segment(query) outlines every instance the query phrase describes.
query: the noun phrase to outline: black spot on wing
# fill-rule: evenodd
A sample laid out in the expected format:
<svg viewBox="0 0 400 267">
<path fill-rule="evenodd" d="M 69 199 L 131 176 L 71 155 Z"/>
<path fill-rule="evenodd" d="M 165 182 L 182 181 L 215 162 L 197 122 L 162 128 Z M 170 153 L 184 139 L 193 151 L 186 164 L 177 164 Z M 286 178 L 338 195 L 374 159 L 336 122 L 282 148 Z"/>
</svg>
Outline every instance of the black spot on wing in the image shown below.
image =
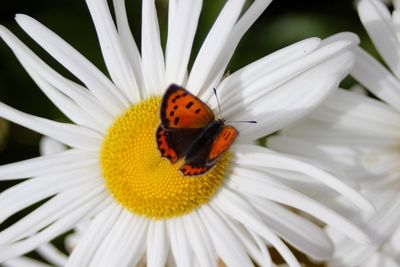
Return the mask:
<svg viewBox="0 0 400 267">
<path fill-rule="evenodd" d="M 179 122 L 179 117 L 176 117 L 174 120 L 174 124 L 177 125 Z"/>
<path fill-rule="evenodd" d="M 180 96 L 182 95 L 176 95 L 172 100 L 173 103 L 177 102 L 175 101 L 177 100 L 182 97 Z"/>
<path fill-rule="evenodd" d="M 195 102 L 191 101 L 190 102 L 186 104 L 186 109 L 190 109 L 191 105 L 192 107 L 194 103 Z"/>
</svg>

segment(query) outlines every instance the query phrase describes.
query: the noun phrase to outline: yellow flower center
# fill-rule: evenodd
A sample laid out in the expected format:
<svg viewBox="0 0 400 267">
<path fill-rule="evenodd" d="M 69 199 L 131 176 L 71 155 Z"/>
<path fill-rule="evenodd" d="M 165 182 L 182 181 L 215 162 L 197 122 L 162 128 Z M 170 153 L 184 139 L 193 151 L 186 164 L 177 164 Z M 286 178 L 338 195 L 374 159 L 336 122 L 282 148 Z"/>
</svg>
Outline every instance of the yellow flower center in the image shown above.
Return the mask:
<svg viewBox="0 0 400 267">
<path fill-rule="evenodd" d="M 131 107 L 122 115 L 117 118 L 105 137 L 100 156 L 101 167 L 106 186 L 117 202 L 132 212 L 153 219 L 161 219 L 174 217 L 189 213 L 201 205 L 207 203 L 222 183 L 229 163 L 230 154 L 226 153 L 212 169 L 203 175 L 197 176 L 183 176 L 179 169 L 183 163 L 182 159 L 173 165 L 167 158 L 162 158 L 156 143 L 155 132 L 160 123 L 159 116 L 160 98 L 151 98 Z"/>
</svg>

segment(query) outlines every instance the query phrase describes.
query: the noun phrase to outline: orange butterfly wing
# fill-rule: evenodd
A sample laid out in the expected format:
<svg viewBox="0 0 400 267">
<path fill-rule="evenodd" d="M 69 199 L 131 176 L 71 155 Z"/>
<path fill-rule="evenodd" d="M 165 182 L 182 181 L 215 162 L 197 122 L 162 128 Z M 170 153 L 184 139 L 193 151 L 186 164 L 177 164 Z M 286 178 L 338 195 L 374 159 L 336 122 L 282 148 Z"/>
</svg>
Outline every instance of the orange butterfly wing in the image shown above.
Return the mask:
<svg viewBox="0 0 400 267">
<path fill-rule="evenodd" d="M 205 103 L 182 87 L 181 87 L 172 83 L 166 91 L 162 100 L 160 112 L 161 122 L 162 126 L 166 129 L 198 128 L 203 128 L 215 119 L 213 112 Z"/>
<path fill-rule="evenodd" d="M 223 153 L 227 151 L 234 141 L 238 135 L 238 132 L 234 127 L 229 125 L 225 125 L 221 131 L 219 132 L 214 141 L 211 148 L 207 161 L 207 166 L 214 165 L 216 161 Z"/>
<path fill-rule="evenodd" d="M 222 129 L 215 138 L 211 146 L 206 163 L 199 164 L 193 163 L 185 163 L 180 169 L 183 175 L 190 176 L 200 175 L 203 174 L 212 168 L 218 159 L 223 153 L 227 151 L 234 141 L 238 135 L 238 132 L 233 126 L 227 125 L 222 127 Z"/>
<path fill-rule="evenodd" d="M 192 176 L 199 175 L 203 174 L 209 170 L 212 166 L 205 166 L 201 165 L 197 166 L 194 164 L 184 164 L 180 169 L 183 175 L 188 176 Z"/>
</svg>

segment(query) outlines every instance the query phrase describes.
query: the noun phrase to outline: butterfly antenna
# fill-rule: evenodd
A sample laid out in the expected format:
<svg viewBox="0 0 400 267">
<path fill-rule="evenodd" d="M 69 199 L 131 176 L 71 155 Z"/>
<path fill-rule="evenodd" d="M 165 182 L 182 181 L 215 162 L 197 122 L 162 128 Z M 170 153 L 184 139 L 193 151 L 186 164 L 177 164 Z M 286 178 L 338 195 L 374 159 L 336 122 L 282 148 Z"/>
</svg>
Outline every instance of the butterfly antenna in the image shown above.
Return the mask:
<svg viewBox="0 0 400 267">
<path fill-rule="evenodd" d="M 222 111 L 218 97 L 217 93 L 216 88 L 213 88 L 214 94 L 216 98 L 218 105 L 219 109 L 220 117 L 223 118 L 222 115 Z M 230 121 L 226 123 L 250 123 L 255 124 L 258 122 L 256 121 L 252 121 L 248 120 L 250 121 Z"/>
<path fill-rule="evenodd" d="M 223 118 L 222 115 L 222 111 L 219 101 L 218 96 L 216 90 L 216 88 L 213 88 L 214 94 L 216 98 L 218 104 L 219 110 L 219 114 L 221 118 Z"/>
<path fill-rule="evenodd" d="M 252 120 L 254 121 L 252 121 L 248 120 L 250 121 L 229 121 L 226 123 L 250 123 L 255 124 L 259 122 Z"/>
</svg>

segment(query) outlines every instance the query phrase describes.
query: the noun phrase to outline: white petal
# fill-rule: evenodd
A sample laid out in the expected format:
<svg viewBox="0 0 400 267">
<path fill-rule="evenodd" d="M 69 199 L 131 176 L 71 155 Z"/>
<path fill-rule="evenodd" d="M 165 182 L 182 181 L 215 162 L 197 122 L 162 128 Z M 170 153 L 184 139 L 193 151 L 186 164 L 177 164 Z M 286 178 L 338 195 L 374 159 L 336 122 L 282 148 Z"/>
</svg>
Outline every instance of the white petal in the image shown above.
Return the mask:
<svg viewBox="0 0 400 267">
<path fill-rule="evenodd" d="M 334 248 L 332 243 L 325 233 L 317 226 L 306 219 L 271 201 L 265 200 L 258 198 L 251 198 L 250 201 L 259 212 L 265 223 L 277 234 L 293 246 L 307 255 L 318 260 L 327 260 L 332 256 Z"/>
<path fill-rule="evenodd" d="M 296 126 L 284 131 L 285 137 L 269 138 L 269 146 L 282 152 L 299 154 L 325 161 L 334 167 L 334 171 L 345 171 L 344 175 L 339 175 L 347 180 L 351 179 L 359 183 L 365 183 L 369 180 L 383 179 L 382 174 L 385 173 L 397 172 L 399 166 L 400 156 L 396 148 L 399 142 L 397 134 L 394 130 L 388 132 L 376 130 L 376 128 L 388 128 L 378 124 L 373 128 L 374 123 L 361 119 L 353 118 L 353 122 L 330 124 L 307 120 Z M 372 125 L 368 130 L 360 131 L 360 126 L 363 121 Z M 325 120 L 329 121 L 329 117 L 324 117 Z M 336 127 L 340 124 L 343 129 Z"/>
<path fill-rule="evenodd" d="M 400 143 L 396 135 L 394 138 L 393 133 L 378 132 L 377 131 L 372 135 L 367 132 L 360 132 L 357 130 L 349 131 L 349 127 L 340 128 L 339 125 L 327 123 L 320 120 L 319 121 L 310 119 L 306 119 L 290 127 L 283 129 L 282 132 L 286 135 L 295 137 L 299 137 L 305 140 L 312 139 L 321 142 L 326 142 L 332 145 L 347 145 L 352 148 L 356 147 L 363 150 L 367 149 L 376 148 L 374 149 L 390 148 L 398 145 Z M 377 135 L 378 133 L 382 136 Z"/>
<path fill-rule="evenodd" d="M 392 12 L 392 18 L 391 16 L 393 27 L 394 29 L 396 34 L 397 40 L 400 40 L 400 10 L 397 8 L 395 8 Z M 399 1 L 397 0 L 392 1 L 394 2 L 393 5 L 396 5 L 396 1 L 398 5 L 399 3 Z"/>
<path fill-rule="evenodd" d="M 23 257 L 20 257 L 2 262 L 2 266 L 5 267 L 52 267 L 49 265 L 30 258 L 21 256 Z"/>
<path fill-rule="evenodd" d="M 388 135 L 390 134 L 399 138 L 400 136 L 398 133 L 400 129 L 400 117 L 398 112 L 381 102 L 371 98 L 346 91 L 346 90 L 339 89 L 332 94 L 324 103 L 320 109 L 312 114 L 312 118 L 317 119 L 321 118 L 330 123 L 334 123 L 336 127 L 344 127 L 337 125 L 348 124 L 349 129 L 353 128 L 353 131 L 358 131 L 362 130 L 357 127 L 357 123 L 362 123 L 364 130 L 375 135 L 379 131 L 377 127 Z M 324 115 L 329 118 L 323 117 Z"/>
<path fill-rule="evenodd" d="M 89 150 L 99 150 L 102 140 L 102 136 L 92 130 L 77 125 L 66 123 L 62 123 L 31 115 L 17 110 L 0 102 L 0 117 L 1 117 L 37 132 L 50 137 L 71 146 Z"/>
<path fill-rule="evenodd" d="M 60 267 L 65 266 L 65 265 L 67 261 L 67 256 L 52 244 L 50 243 L 46 243 L 42 245 L 35 251 L 50 263 Z"/>
<path fill-rule="evenodd" d="M 398 227 L 399 222 L 400 218 L 399 208 L 400 204 L 400 197 L 397 189 L 392 186 L 381 191 L 377 191 L 366 189 L 367 193 L 370 197 L 374 203 L 379 209 L 376 213 L 369 217 L 365 216 L 370 219 L 365 223 L 367 223 L 373 228 L 374 228 L 378 236 L 382 237 L 382 241 L 392 236 Z"/>
<path fill-rule="evenodd" d="M 116 262 L 118 266 L 136 266 L 141 259 L 144 258 L 144 255 L 146 247 L 146 234 L 148 230 L 148 224 L 149 222 L 147 218 L 136 217 L 132 217 L 130 224 L 130 229 L 128 229 L 129 233 L 125 239 L 125 243 L 121 244 L 121 248 L 120 257 L 118 257 L 118 261 Z"/>
<path fill-rule="evenodd" d="M 375 59 L 363 50 L 361 49 L 355 49 L 355 53 L 356 57 L 355 65 L 351 73 L 358 81 L 374 94 L 381 99 L 392 106 L 395 110 L 400 110 L 400 82 L 384 67 Z"/>
<path fill-rule="evenodd" d="M 166 50 L 166 76 L 167 84 L 174 83 L 184 85 L 184 80 L 187 72 L 187 68 L 192 48 L 194 38 L 197 27 L 203 0 L 193 0 L 191 1 L 179 1 L 176 7 L 170 7 L 170 16 L 175 16 L 171 20 L 170 27 L 168 29 L 168 36 Z"/>
<path fill-rule="evenodd" d="M 400 1 L 398 0 L 394 0 L 390 1 L 393 3 L 393 6 L 395 10 L 396 10 L 400 9 Z"/>
<path fill-rule="evenodd" d="M 333 127 L 338 130 L 343 131 L 347 131 L 349 136 L 355 136 L 359 133 L 359 137 L 363 136 L 367 137 L 373 137 L 377 139 L 384 138 L 391 140 L 397 139 L 397 141 L 400 137 L 399 129 L 398 125 L 393 125 L 389 117 L 386 122 L 384 118 L 381 119 L 381 122 L 373 121 L 372 116 L 368 116 L 368 114 L 373 112 L 372 108 L 366 112 L 364 117 L 359 117 L 353 116 L 350 112 L 346 113 L 337 112 L 333 109 L 331 107 L 323 106 L 318 111 L 313 113 L 310 117 L 317 121 L 321 121 L 330 124 L 329 126 Z M 340 104 L 336 106 L 338 109 L 341 105 Z M 345 111 L 344 109 L 341 111 Z"/>
<path fill-rule="evenodd" d="M 287 156 L 282 156 L 277 153 L 268 153 L 268 150 L 259 146 L 243 145 L 236 145 L 239 147 L 238 151 L 252 151 L 250 161 L 249 154 L 238 155 L 238 159 L 243 166 L 259 166 L 293 171 L 305 174 L 313 178 L 330 187 L 350 200 L 358 207 L 369 212 L 373 212 L 374 209 L 371 203 L 357 191 L 346 185 L 341 181 L 330 174 L 316 168 L 306 163 L 290 158 Z"/>
<path fill-rule="evenodd" d="M 16 19 L 19 25 L 39 44 L 51 55 L 85 84 L 104 106 L 108 110 L 115 116 L 119 115 L 128 105 L 128 103 L 126 99 L 115 86 L 97 68 L 73 48 L 54 33 L 35 20 L 25 15 L 17 15 Z"/>
<path fill-rule="evenodd" d="M 250 118 L 259 122 L 254 125 L 246 125 L 242 124 L 238 129 L 241 133 L 240 140 L 246 141 L 253 140 L 269 134 L 303 117 L 312 111 L 337 87 L 343 76 L 352 64 L 352 55 L 348 52 L 329 61 L 306 72 L 277 89 L 266 95 L 255 98 L 251 97 L 243 99 L 241 103 L 231 105 L 229 110 L 226 111 L 228 120 L 245 120 Z M 243 110 L 239 111 L 240 107 Z"/>
<path fill-rule="evenodd" d="M 300 265 L 295 257 L 282 240 L 277 237 L 263 222 L 254 208 L 247 202 L 229 190 L 225 188 L 221 188 L 217 195 L 213 199 L 211 203 L 219 207 L 220 211 L 225 213 L 233 219 L 243 224 L 245 227 L 250 229 L 257 233 L 270 243 L 280 254 L 288 264 L 289 266 L 294 267 L 300 267 Z"/>
<path fill-rule="evenodd" d="M 245 248 L 247 252 L 254 262 L 255 261 L 258 265 L 265 267 L 273 265 L 271 257 L 267 248 L 266 242 L 256 233 L 250 229 L 248 229 L 238 222 L 234 220 L 227 215 L 220 211 L 220 215 L 226 223 L 234 233 L 240 240 Z"/>
<path fill-rule="evenodd" d="M 334 241 L 336 248 L 334 257 L 330 261 L 330 266 L 366 266 L 366 263 L 370 261 L 370 257 L 373 257 L 380 243 L 374 242 L 376 244 L 366 245 L 362 245 L 352 242 L 345 237 L 330 228 L 326 228 L 327 232 Z M 375 266 L 381 266 L 380 264 Z"/>
<path fill-rule="evenodd" d="M 384 4 L 378 1 L 363 0 L 359 2 L 357 7 L 360 18 L 365 28 L 372 40 L 375 46 L 385 61 L 398 78 L 400 76 L 400 53 L 399 42 L 396 35 L 396 32 L 393 26 L 389 10 Z"/>
<path fill-rule="evenodd" d="M 189 241 L 192 249 L 196 257 L 195 260 L 199 265 L 201 267 L 217 267 L 217 258 L 214 252 L 214 249 L 209 235 L 202 221 L 197 212 L 193 212 L 188 215 L 183 217 L 185 230 L 187 235 L 190 236 Z"/>
<path fill-rule="evenodd" d="M 383 253 L 374 253 L 365 263 L 364 267 L 377 267 L 375 266 L 384 267 L 399 267 L 400 265 L 396 260 L 387 255 L 386 255 Z"/>
<path fill-rule="evenodd" d="M 229 62 L 234 53 L 235 50 L 241 39 L 258 17 L 259 17 L 272 1 L 273 0 L 256 0 L 241 17 L 236 24 L 233 29 L 226 42 L 225 41 L 225 46 L 215 63 L 214 67 L 208 82 L 210 88 L 214 88 L 218 85 L 222 78 Z"/>
<path fill-rule="evenodd" d="M 203 205 L 198 211 L 209 233 L 215 248 L 217 254 L 227 266 L 238 267 L 253 266 L 253 265 L 241 243 L 234 234 L 216 212 L 206 205 Z"/>
<path fill-rule="evenodd" d="M 148 267 L 161 267 L 165 266 L 166 260 L 169 252 L 166 227 L 165 221 L 151 221 L 149 224 L 149 228 L 147 234 L 147 247 L 146 252 L 147 256 L 147 260 L 146 262 Z"/>
<path fill-rule="evenodd" d="M 133 70 L 128 60 L 127 61 L 125 50 L 122 44 L 116 29 L 108 7 L 107 1 L 93 0 L 86 0 L 87 4 L 91 13 L 92 18 L 95 25 L 104 60 L 110 75 L 117 88 L 119 88 L 132 104 L 139 102 L 141 98 L 140 94 Z"/>
<path fill-rule="evenodd" d="M 55 105 L 60 111 L 64 114 L 74 123 L 91 129 L 95 131 L 100 128 L 92 118 L 71 99 L 60 92 L 54 87 L 46 81 L 39 76 L 31 67 L 20 60 L 21 64 L 25 69 L 38 86 L 44 93 Z"/>
<path fill-rule="evenodd" d="M 63 144 L 62 143 L 47 137 L 45 136 L 41 138 L 39 145 L 39 150 L 41 155 L 50 155 L 59 153 L 63 152 L 67 150 L 67 147 Z"/>
<path fill-rule="evenodd" d="M 66 267 L 73 267 L 88 266 L 91 259 L 100 245 L 100 244 L 113 226 L 117 217 L 121 211 L 121 207 L 113 203 L 103 211 L 96 216 L 91 223 L 89 227 L 82 237 L 78 244 L 73 250 L 69 258 Z"/>
<path fill-rule="evenodd" d="M 323 39 L 321 43 L 321 47 L 330 45 L 336 43 L 340 43 L 342 42 L 351 44 L 353 44 L 349 46 L 356 47 L 360 43 L 360 39 L 359 39 L 358 35 L 355 34 L 351 32 L 341 32 L 330 36 L 325 39 Z"/>
<path fill-rule="evenodd" d="M 225 5 L 203 43 L 190 72 L 187 87 L 193 94 L 197 94 L 208 85 L 207 83 L 211 77 L 213 68 L 217 61 L 220 54 L 223 50 L 230 34 L 236 23 L 245 2 L 244 0 L 229 0 Z"/>
<path fill-rule="evenodd" d="M 115 264 L 117 266 L 128 266 L 129 261 L 132 259 L 132 255 L 136 255 L 137 259 L 142 251 L 136 246 L 132 246 L 132 236 L 136 234 L 135 239 L 143 242 L 143 240 L 137 233 L 137 228 L 139 227 L 143 233 L 140 235 L 144 236 L 146 232 L 143 227 L 145 219 L 132 215 L 128 210 L 122 210 L 120 215 L 98 248 L 95 253 L 92 260 L 88 266 L 110 266 Z"/>
<path fill-rule="evenodd" d="M 179 0 L 170 0 L 168 3 L 168 30 L 172 29 L 174 24 L 174 21 L 176 17 L 176 14 Z M 169 35 L 169 33 L 167 34 Z M 169 38 L 169 36 L 167 37 Z M 168 43 L 168 41 L 166 42 Z M 168 46 L 168 44 L 166 45 Z"/>
<path fill-rule="evenodd" d="M 336 249 L 335 254 L 329 262 L 334 266 L 340 262 L 340 265 L 345 266 L 349 265 L 353 266 L 357 266 L 365 260 L 372 251 L 374 249 L 370 246 L 360 245 L 349 240 L 346 236 L 332 228 L 328 226 L 325 229 L 327 233 L 335 244 Z M 347 252 L 351 251 L 351 253 Z"/>
<path fill-rule="evenodd" d="M 246 102 L 247 103 L 255 100 L 273 91 L 296 77 L 301 77 L 305 73 L 314 73 L 329 75 L 334 75 L 337 79 L 341 79 L 345 75 L 348 67 L 352 64 L 352 60 L 348 54 L 348 51 L 357 44 L 358 39 L 353 35 L 338 34 L 320 43 L 318 50 L 313 46 L 316 45 L 315 40 L 310 39 L 309 48 L 312 52 L 310 54 L 306 49 L 305 56 L 296 56 L 297 53 L 293 54 L 292 47 L 287 48 L 282 52 L 276 52 L 275 57 L 281 57 L 279 56 L 290 57 L 285 60 L 286 64 L 282 65 L 279 60 L 275 61 L 276 58 L 271 58 L 272 63 L 277 65 L 268 66 L 264 73 L 262 66 L 257 64 L 254 71 L 261 72 L 256 74 L 256 80 L 248 76 L 251 80 L 245 87 L 241 87 L 241 92 L 233 95 L 224 101 L 224 110 L 228 109 L 225 113 L 229 113 L 229 109 L 235 109 L 235 104 Z M 268 60 L 259 62 L 265 67 L 264 63 L 268 62 Z M 337 41 L 331 42 L 331 39 Z M 293 55 L 295 57 L 290 60 Z M 314 76 L 309 78 L 315 78 Z"/>
<path fill-rule="evenodd" d="M 83 150 L 71 149 L 64 152 L 52 155 L 38 157 L 0 166 L 0 181 L 3 180 L 19 179 L 37 176 L 49 175 L 75 169 L 92 166 L 97 166 L 98 159 L 96 153 L 88 152 Z"/>
<path fill-rule="evenodd" d="M 351 149 L 344 148 L 342 152 L 340 147 L 337 149 L 336 145 L 329 146 L 329 144 L 324 144 L 317 139 L 313 147 L 309 142 L 298 138 L 280 135 L 268 137 L 268 148 L 269 148 L 280 153 L 284 153 L 292 155 L 295 158 L 312 165 L 326 172 L 333 173 L 339 178 L 345 176 L 344 172 L 347 168 L 328 163 L 331 158 L 323 152 L 332 148 L 333 151 L 338 151 L 335 153 L 341 153 L 338 157 L 338 161 L 342 161 L 346 163 L 355 162 L 350 154 Z M 283 173 L 288 175 L 289 179 L 315 185 L 322 189 L 319 182 L 314 180 L 310 180 L 307 175 L 295 174 L 294 175 L 284 171 Z M 346 184 L 352 188 L 359 189 L 359 185 L 357 182 L 353 182 L 351 179 L 346 180 Z M 281 170 L 276 172 L 282 173 Z M 331 189 L 327 189 L 326 191 Z"/>
<path fill-rule="evenodd" d="M 382 253 L 383 254 L 390 259 L 395 260 L 398 265 L 395 267 L 399 267 L 400 265 L 398 258 L 399 252 L 399 248 L 398 244 L 394 244 L 390 243 L 389 244 L 385 244 L 385 246 Z M 397 235 L 396 237 L 395 235 L 396 240 L 399 240 Z M 389 250 L 388 248 L 389 246 Z"/>
<path fill-rule="evenodd" d="M 359 176 L 354 174 L 350 176 L 348 172 L 356 171 L 362 176 L 365 172 L 365 167 L 362 163 L 359 157 L 365 154 L 356 146 L 351 146 L 351 142 L 342 144 L 337 142 L 332 144 L 328 141 L 311 139 L 313 140 L 278 135 L 278 136 L 268 138 L 268 147 L 274 150 L 282 153 L 286 153 L 294 155 L 300 155 L 314 159 L 318 159 L 318 163 L 323 162 L 329 163 L 329 169 L 325 169 L 323 170 L 335 173 L 338 178 L 349 176 L 346 180 L 346 184 L 356 189 L 359 182 Z M 354 183 L 350 184 L 354 178 Z M 364 179 L 365 175 L 361 178 Z M 321 169 L 321 166 L 317 166 Z"/>
<path fill-rule="evenodd" d="M 104 186 L 99 186 L 97 181 L 87 182 L 79 188 L 75 187 L 59 194 L 46 202 L 26 216 L 21 219 L 1 232 L 0 233 L 0 245 L 6 245 L 11 242 L 17 241 L 32 235 L 44 228 L 61 219 L 84 202 L 85 201 L 89 202 L 93 199 L 98 199 L 100 197 L 104 198 Z M 82 197 L 81 194 L 88 194 Z"/>
<path fill-rule="evenodd" d="M 264 76 L 269 75 L 269 73 L 276 69 L 292 63 L 298 59 L 306 56 L 317 48 L 320 43 L 320 39 L 316 38 L 309 38 L 286 47 L 279 50 L 252 63 L 233 73 L 223 80 L 217 89 L 223 110 L 225 109 L 225 102 L 235 95 L 240 94 L 243 89 L 248 87 Z M 213 101 L 214 97 L 208 98 L 211 100 L 212 106 L 216 106 L 217 102 Z"/>
<path fill-rule="evenodd" d="M 143 77 L 141 57 L 135 41 L 133 37 L 130 29 L 128 20 L 126 12 L 125 0 L 113 0 L 113 5 L 114 7 L 118 33 L 120 36 L 121 42 L 125 49 L 125 52 L 127 56 L 134 73 L 138 88 L 140 91 L 142 96 L 144 95 L 143 91 Z"/>
<path fill-rule="evenodd" d="M 120 217 L 113 226 L 112 230 L 105 233 L 108 236 L 103 240 L 99 240 L 101 243 L 99 247 L 92 250 L 95 254 L 91 259 L 89 266 L 110 266 L 111 263 L 117 266 L 136 266 L 136 265 L 142 256 L 146 246 L 145 238 L 147 230 L 148 220 L 142 217 L 137 217 L 128 211 L 124 209 Z M 110 199 L 111 203 L 115 203 L 114 199 Z"/>
<path fill-rule="evenodd" d="M 165 76 L 165 65 L 163 53 L 161 45 L 160 34 L 155 4 L 155 0 L 142 1 L 142 36 L 141 43 L 142 63 L 145 87 L 147 93 L 146 97 L 153 95 L 160 95 L 166 89 Z"/>
<path fill-rule="evenodd" d="M 170 247 L 177 267 L 182 267 L 191 266 L 193 257 L 193 253 L 190 249 L 188 238 L 190 238 L 186 234 L 183 227 L 184 223 L 180 217 L 168 220 L 167 221 L 167 226 L 168 234 L 170 242 Z"/>
<path fill-rule="evenodd" d="M 98 195 L 90 198 L 82 198 L 78 206 L 74 207 L 66 213 L 58 220 L 39 233 L 25 239 L 4 247 L 0 251 L 0 261 L 14 257 L 28 252 L 34 249 L 39 245 L 48 241 L 69 230 L 80 220 L 89 214 L 94 207 L 98 206 L 100 202 L 104 200 L 104 195 L 100 194 L 96 194 Z M 1 238 L 3 242 L 7 235 L 17 237 L 16 233 L 20 232 L 20 234 L 25 231 L 25 238 L 34 232 L 31 232 L 38 230 L 32 227 L 38 225 L 32 217 L 27 223 L 31 225 L 19 225 L 15 224 L 1 233 Z M 51 209 L 49 216 L 52 211 L 58 213 Z M 13 230 L 13 234 L 8 230 Z M 42 219 L 39 219 L 40 222 L 42 223 Z M 65 211 L 65 208 L 60 210 Z"/>
<path fill-rule="evenodd" d="M 45 176 L 27 180 L 5 190 L 0 195 L 0 206 L 5 207 L 0 210 L 0 223 L 12 215 L 36 203 L 41 200 L 45 199 L 52 196 L 57 193 L 62 192 L 74 187 L 79 186 L 91 181 L 98 179 L 98 175 L 96 171 L 93 171 L 93 168 L 89 168 L 50 176 Z"/>
<path fill-rule="evenodd" d="M 83 110 L 89 115 L 90 115 L 93 121 L 99 125 L 99 129 L 107 130 L 114 118 L 88 90 L 80 85 L 65 78 L 45 63 L 7 29 L 0 25 L 0 36 L 14 52 L 19 60 L 33 71 L 42 79 L 70 98 Z"/>
<path fill-rule="evenodd" d="M 235 172 L 241 172 L 237 175 L 232 175 L 227 183 L 229 187 L 246 195 L 250 195 L 268 199 L 303 211 L 311 215 L 343 232 L 351 238 L 360 242 L 365 243 L 369 242 L 368 236 L 358 227 L 347 219 L 318 202 L 282 184 L 277 181 L 270 178 L 265 174 L 257 171 L 243 170 L 235 169 Z"/>
</svg>

